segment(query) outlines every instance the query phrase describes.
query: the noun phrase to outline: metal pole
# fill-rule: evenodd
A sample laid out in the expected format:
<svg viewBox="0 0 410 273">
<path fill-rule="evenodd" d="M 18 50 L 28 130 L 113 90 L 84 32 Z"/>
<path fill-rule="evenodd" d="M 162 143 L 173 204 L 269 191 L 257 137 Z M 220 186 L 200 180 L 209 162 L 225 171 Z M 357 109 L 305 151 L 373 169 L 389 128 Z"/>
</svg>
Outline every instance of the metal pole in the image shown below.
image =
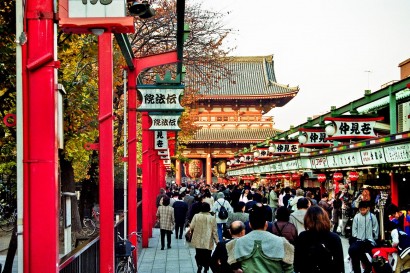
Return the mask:
<svg viewBox="0 0 410 273">
<path fill-rule="evenodd" d="M 22 48 L 25 43 L 26 34 L 24 32 L 24 19 L 23 5 L 21 0 L 17 0 L 16 3 L 16 115 L 19 120 L 16 124 L 17 128 L 17 237 L 18 245 L 17 249 L 18 255 L 18 272 L 23 273 L 23 269 L 24 265 L 23 260 L 23 239 L 22 235 L 23 231 L 23 216 L 24 204 L 23 200 L 24 196 L 23 191 L 24 187 L 23 172 L 23 79 L 22 75 L 23 71 L 22 64 L 23 57 Z"/>
<path fill-rule="evenodd" d="M 123 87 L 124 91 L 123 98 L 124 96 L 124 120 L 123 125 L 124 131 L 123 129 L 124 147 L 124 169 L 123 180 L 124 190 L 123 188 L 124 200 L 123 202 L 124 206 L 124 236 L 127 236 L 127 227 L 128 229 L 127 223 L 128 219 L 127 218 L 128 209 L 127 207 L 128 199 L 127 194 L 128 196 L 127 187 L 128 184 L 127 179 L 127 158 L 128 154 L 127 137 L 127 113 L 126 109 L 127 105 L 127 90 L 126 86 L 127 82 L 127 73 L 125 69 L 123 72 L 123 79 L 124 83 Z"/>
<path fill-rule="evenodd" d="M 100 182 L 99 189 L 100 211 L 100 273 L 114 273 L 114 263 L 114 209 L 113 201 L 114 197 L 113 191 L 114 187 L 113 156 L 113 62 L 112 60 L 113 56 L 112 51 L 113 45 L 111 33 L 103 33 L 98 38 L 99 86 L 99 157 Z"/>
</svg>

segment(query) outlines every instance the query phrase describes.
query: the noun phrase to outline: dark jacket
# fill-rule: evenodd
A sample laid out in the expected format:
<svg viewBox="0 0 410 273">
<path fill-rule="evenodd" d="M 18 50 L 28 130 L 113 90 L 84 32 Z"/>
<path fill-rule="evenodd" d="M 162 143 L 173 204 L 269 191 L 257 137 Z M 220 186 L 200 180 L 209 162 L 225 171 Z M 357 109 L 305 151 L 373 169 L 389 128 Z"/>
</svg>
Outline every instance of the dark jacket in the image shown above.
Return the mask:
<svg viewBox="0 0 410 273">
<path fill-rule="evenodd" d="M 309 266 L 310 262 L 308 253 L 311 253 L 310 247 L 318 242 L 323 243 L 326 247 L 332 254 L 335 264 L 333 267 L 332 273 L 345 273 L 344 264 L 343 249 L 340 237 L 336 233 L 330 232 L 323 233 L 319 233 L 312 231 L 308 230 L 300 233 L 295 242 L 294 264 L 294 268 L 296 273 L 310 273 Z"/>
<path fill-rule="evenodd" d="M 188 206 L 184 201 L 180 200 L 174 202 L 173 207 L 174 209 L 175 223 L 180 224 L 185 224 L 187 212 L 188 212 Z"/>
<path fill-rule="evenodd" d="M 273 223 L 272 228 L 272 233 L 278 236 L 286 238 L 290 243 L 294 245 L 294 243 L 298 235 L 296 228 L 292 223 L 283 221 L 277 221 Z"/>
<path fill-rule="evenodd" d="M 230 241 L 236 239 L 231 239 L 223 242 L 219 242 L 216 247 L 213 253 L 211 258 L 210 267 L 213 273 L 232 273 L 234 269 L 236 269 L 240 268 L 240 263 L 235 263 L 231 265 L 228 264 L 228 255 L 226 247 L 226 244 Z"/>
</svg>

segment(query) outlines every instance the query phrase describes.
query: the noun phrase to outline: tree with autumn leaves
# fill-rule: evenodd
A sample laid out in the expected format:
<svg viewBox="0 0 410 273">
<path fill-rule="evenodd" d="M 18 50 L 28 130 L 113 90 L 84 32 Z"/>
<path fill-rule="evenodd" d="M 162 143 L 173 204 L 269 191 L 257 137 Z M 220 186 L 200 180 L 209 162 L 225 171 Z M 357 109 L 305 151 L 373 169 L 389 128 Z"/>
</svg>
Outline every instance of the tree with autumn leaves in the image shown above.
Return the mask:
<svg viewBox="0 0 410 273">
<path fill-rule="evenodd" d="M 64 96 L 64 149 L 59 152 L 62 191 L 75 191 L 76 182 L 93 185 L 98 181 L 98 162 L 97 152 L 85 149 L 86 143 L 98 143 L 98 85 L 97 38 L 93 35 L 78 35 L 59 32 L 57 37 L 58 49 L 58 59 L 62 62 L 58 74 L 58 81 L 63 85 L 66 92 Z M 184 56 L 183 63 L 186 68 L 185 88 L 182 105 L 186 108 L 180 119 L 181 130 L 178 134 L 179 148 L 190 139 L 198 128 L 193 125 L 193 117 L 189 113 L 191 107 L 195 107 L 195 100 L 200 96 L 198 86 L 205 86 L 210 89 L 216 87 L 221 76 L 228 79 L 231 73 L 224 65 L 220 57 L 226 57 L 231 50 L 223 47 L 223 42 L 232 30 L 225 28 L 222 23 L 223 14 L 203 9 L 201 3 L 186 1 L 185 21 L 189 26 L 191 32 L 184 45 Z M 135 18 L 135 33 L 128 36 L 135 56 L 140 57 L 176 49 L 176 0 L 155 0 L 156 15 L 148 19 Z M 15 57 L 15 1 L 7 0 L 0 3 L 0 29 L 3 34 L 0 41 L 0 120 L 10 113 L 16 113 Z M 124 93 L 122 72 L 125 63 L 118 45 L 114 46 L 114 97 L 113 106 L 115 114 L 114 129 L 115 176 L 122 179 L 122 171 L 124 112 L 123 97 Z M 4 123 L 0 122 L 0 175 L 16 176 L 16 127 L 6 127 Z M 143 71 L 138 78 L 138 84 L 154 84 L 156 74 L 162 76 L 165 71 L 175 72 L 175 64 Z M 72 223 L 74 231 L 81 231 L 79 210 L 74 207 L 72 213 L 75 218 Z M 93 196 L 89 199 L 97 201 L 98 196 Z M 139 128 L 137 135 L 141 138 L 141 129 Z M 141 151 L 139 147 L 139 162 L 141 158 Z M 214 73 L 220 77 L 214 77 Z"/>
</svg>

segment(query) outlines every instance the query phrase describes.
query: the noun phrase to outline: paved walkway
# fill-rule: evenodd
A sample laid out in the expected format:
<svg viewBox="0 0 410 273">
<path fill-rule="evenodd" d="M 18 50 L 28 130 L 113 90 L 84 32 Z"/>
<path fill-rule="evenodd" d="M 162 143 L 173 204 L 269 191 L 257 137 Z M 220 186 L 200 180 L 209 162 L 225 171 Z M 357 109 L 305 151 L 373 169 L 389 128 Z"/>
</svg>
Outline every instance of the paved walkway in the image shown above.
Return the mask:
<svg viewBox="0 0 410 273">
<path fill-rule="evenodd" d="M 186 243 L 185 239 L 178 240 L 173 237 L 172 236 L 171 249 L 161 250 L 160 241 L 160 234 L 159 229 L 153 229 L 153 237 L 149 239 L 149 247 L 141 250 L 139 255 L 137 268 L 139 273 L 195 273 L 197 268 L 195 260 L 195 249 Z M 348 240 L 341 236 L 344 252 L 344 256 L 347 257 L 348 253 Z M 350 273 L 350 267 L 348 263 L 345 263 L 345 272 Z"/>
</svg>

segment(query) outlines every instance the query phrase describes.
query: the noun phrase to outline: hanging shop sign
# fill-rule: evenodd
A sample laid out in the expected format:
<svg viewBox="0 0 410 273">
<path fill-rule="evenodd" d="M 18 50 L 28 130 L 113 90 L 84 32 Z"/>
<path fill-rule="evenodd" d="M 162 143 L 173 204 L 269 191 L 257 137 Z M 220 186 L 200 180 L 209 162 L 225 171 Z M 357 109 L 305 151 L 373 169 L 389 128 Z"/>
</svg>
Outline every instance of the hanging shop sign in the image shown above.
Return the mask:
<svg viewBox="0 0 410 273">
<path fill-rule="evenodd" d="M 124 0 L 89 0 L 91 1 L 85 0 L 69 0 L 69 17 L 72 18 L 78 17 L 82 18 L 103 17 L 122 17 L 126 16 L 126 4 Z"/>
<path fill-rule="evenodd" d="M 156 113 L 149 113 L 149 117 L 150 116 L 152 120 L 152 124 L 149 130 L 162 131 L 178 131 L 181 129 L 178 125 L 178 120 L 180 116 L 180 113 L 167 113 L 167 114 L 155 112 Z"/>
<path fill-rule="evenodd" d="M 327 157 L 325 156 L 321 156 L 319 157 L 315 157 L 310 160 L 312 168 L 317 169 L 327 168 L 328 166 L 327 161 Z"/>
<path fill-rule="evenodd" d="M 286 171 L 289 170 L 296 170 L 301 168 L 301 162 L 298 158 L 297 160 L 293 160 L 287 161 L 282 162 L 282 167 L 283 167 L 282 169 Z"/>
<path fill-rule="evenodd" d="M 330 155 L 332 156 L 327 156 L 327 163 L 328 167 L 332 168 L 341 167 L 357 166 L 362 165 L 361 157 L 360 152 L 349 152 L 351 153 L 336 154 Z"/>
<path fill-rule="evenodd" d="M 333 145 L 332 140 L 329 140 L 325 137 L 327 137 L 324 127 L 319 127 L 317 128 L 300 128 L 299 130 L 301 133 L 298 138 L 301 147 L 306 147 L 319 148 L 328 147 Z"/>
<path fill-rule="evenodd" d="M 185 109 L 180 105 L 180 101 L 179 99 L 184 89 L 180 88 L 170 89 L 138 88 L 138 91 L 141 93 L 142 99 L 141 105 L 138 107 L 138 111 L 148 112 L 153 111 L 159 112 L 160 111 L 168 111 L 181 112 Z"/>
<path fill-rule="evenodd" d="M 382 147 L 378 148 L 362 150 L 360 152 L 361 158 L 364 165 L 373 164 L 381 164 L 386 163 L 386 161 Z"/>
<path fill-rule="evenodd" d="M 59 25 L 64 32 L 75 33 L 94 33 L 99 35 L 105 32 L 118 33 L 135 33 L 134 21 L 134 17 L 130 16 L 127 16 L 127 2 L 123 0 L 60 0 L 58 3 L 58 13 Z"/>
<path fill-rule="evenodd" d="M 396 145 L 392 146 L 388 146 L 383 148 L 386 161 L 389 163 L 403 162 L 410 161 L 410 142 L 405 144 Z"/>
<path fill-rule="evenodd" d="M 299 142 L 295 141 L 273 141 L 271 144 L 270 148 L 269 146 L 269 151 L 272 151 L 272 155 L 292 154 L 296 154 L 299 153 Z"/>
<path fill-rule="evenodd" d="M 260 147 L 256 149 L 257 158 L 262 160 L 272 158 L 270 154 L 269 156 L 269 148 L 267 147 Z"/>
<path fill-rule="evenodd" d="M 154 134 L 155 138 L 154 136 L 155 145 L 154 149 L 157 150 L 164 150 L 168 149 L 168 142 L 167 135 L 167 131 L 156 131 Z"/>
<path fill-rule="evenodd" d="M 376 121 L 380 121 L 384 119 L 383 117 L 374 117 L 352 116 L 343 116 L 339 117 L 325 117 L 324 120 L 327 121 L 332 121 L 326 127 L 327 140 L 340 140 L 361 139 L 365 139 L 372 138 L 376 137 L 374 130 L 374 128 Z"/>
</svg>

